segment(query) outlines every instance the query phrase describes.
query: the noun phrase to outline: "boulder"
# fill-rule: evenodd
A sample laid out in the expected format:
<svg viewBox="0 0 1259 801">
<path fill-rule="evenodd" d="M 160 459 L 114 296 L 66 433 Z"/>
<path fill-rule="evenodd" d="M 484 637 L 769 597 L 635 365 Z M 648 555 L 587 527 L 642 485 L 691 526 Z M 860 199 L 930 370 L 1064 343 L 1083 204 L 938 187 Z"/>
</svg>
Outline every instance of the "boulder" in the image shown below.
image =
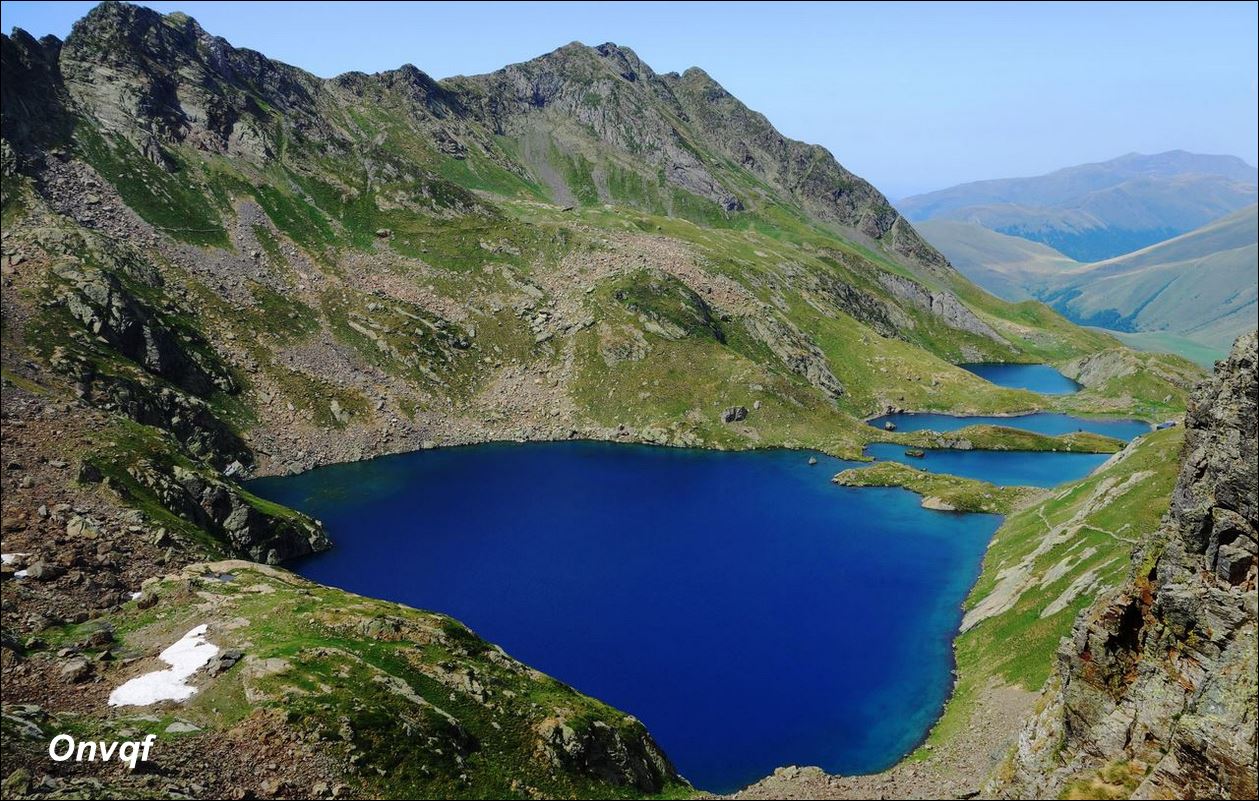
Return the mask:
<svg viewBox="0 0 1259 801">
<path fill-rule="evenodd" d="M 743 406 L 733 406 L 725 409 L 721 414 L 721 421 L 728 424 L 746 419 L 748 415 L 748 409 Z"/>
<path fill-rule="evenodd" d="M 91 677 L 93 670 L 92 664 L 85 659 L 79 657 L 75 657 L 66 661 L 60 669 L 60 673 L 63 678 L 73 683 L 79 683 L 84 681 Z"/>
<path fill-rule="evenodd" d="M 41 581 L 47 581 L 55 579 L 60 576 L 64 572 L 62 568 L 56 565 L 42 561 L 38 561 L 27 568 L 26 575 L 30 578 Z"/>
</svg>

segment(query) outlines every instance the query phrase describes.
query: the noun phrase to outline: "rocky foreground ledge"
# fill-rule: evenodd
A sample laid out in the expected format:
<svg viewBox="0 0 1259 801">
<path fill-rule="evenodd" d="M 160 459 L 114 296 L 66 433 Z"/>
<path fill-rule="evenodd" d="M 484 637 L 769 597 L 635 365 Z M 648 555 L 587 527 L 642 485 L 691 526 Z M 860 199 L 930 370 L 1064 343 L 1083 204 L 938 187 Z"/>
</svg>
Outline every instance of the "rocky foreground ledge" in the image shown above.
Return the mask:
<svg viewBox="0 0 1259 801">
<path fill-rule="evenodd" d="M 1168 516 L 1137 552 L 1131 579 L 1088 609 L 1058 653 L 1058 667 L 1047 694 L 1048 704 L 1023 730 L 1007 775 L 998 776 L 989 789 L 1003 797 L 1053 797 L 1060 793 L 1117 794 L 1139 797 L 1255 798 L 1256 794 L 1257 618 L 1256 570 L 1259 497 L 1256 458 L 1257 426 L 1256 333 L 1241 336 L 1214 376 L 1195 391 L 1188 410 L 1181 468 Z"/>
<path fill-rule="evenodd" d="M 137 600 L 102 618 L 52 627 L 5 649 L 5 691 L 30 701 L 4 707 L 5 797 L 439 797 L 593 797 L 691 792 L 639 721 L 588 697 L 508 656 L 451 618 L 320 586 L 281 569 L 243 561 L 192 564 L 167 576 L 146 581 Z M 134 772 L 117 763 L 51 762 L 46 751 L 51 737 L 66 731 L 97 740 L 125 740 L 155 734 L 153 757 Z M 206 656 L 194 666 L 185 695 L 151 683 L 144 698 L 117 691 L 178 667 L 169 649 L 192 636 Z"/>
</svg>

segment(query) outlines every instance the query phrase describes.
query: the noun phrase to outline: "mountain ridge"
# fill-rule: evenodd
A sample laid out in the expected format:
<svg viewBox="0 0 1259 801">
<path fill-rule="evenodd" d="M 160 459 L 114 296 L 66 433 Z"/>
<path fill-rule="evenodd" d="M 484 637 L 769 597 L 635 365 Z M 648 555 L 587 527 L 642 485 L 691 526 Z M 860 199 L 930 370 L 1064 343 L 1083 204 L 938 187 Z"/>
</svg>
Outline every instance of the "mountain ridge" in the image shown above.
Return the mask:
<svg viewBox="0 0 1259 801">
<path fill-rule="evenodd" d="M 470 144 L 478 144 L 502 167 L 509 161 L 476 131 L 440 129 L 440 122 L 465 114 L 494 134 L 524 126 L 523 113 L 555 104 L 584 123 L 593 123 L 605 140 L 626 150 L 655 143 L 668 159 L 664 180 L 733 212 L 742 202 L 723 182 L 722 165 L 700 162 L 688 148 L 686 123 L 692 115 L 719 116 L 724 124 L 737 123 L 748 136 L 741 140 L 740 166 L 757 172 L 762 161 L 774 160 L 774 187 L 807 204 L 818 216 L 872 240 L 884 240 L 894 251 L 931 269 L 942 269 L 943 259 L 914 233 L 880 192 L 841 167 L 826 149 L 782 137 L 763 116 L 746 108 L 696 66 L 675 77 L 657 75 L 630 50 L 610 43 L 594 47 L 574 42 L 538 57 L 482 75 L 435 80 L 411 64 L 375 74 L 349 72 L 326 80 L 211 36 L 186 14 L 166 17 L 148 9 L 124 4 L 102 4 L 77 23 L 64 44 L 50 39 L 41 44 L 22 31 L 11 41 L 30 54 L 15 60 L 37 61 L 36 45 L 58 53 L 68 64 L 67 76 L 74 83 L 80 54 L 144 53 L 135 100 L 109 123 L 131 138 L 142 151 L 160 160 L 160 141 L 192 139 L 194 145 L 231 155 L 266 159 L 274 156 L 261 109 L 247 96 L 252 89 L 308 127 L 313 136 L 334 137 L 310 112 L 331 88 L 358 91 L 396 87 L 413 94 L 413 111 L 437 127 L 434 138 L 460 156 Z M 629 131 L 597 124 L 609 116 L 577 95 L 557 77 L 556 71 L 580 74 L 583 86 L 614 75 L 622 79 L 623 98 L 604 80 L 598 88 L 615 103 L 634 104 L 634 83 L 649 85 L 654 99 L 672 107 L 682 125 L 674 125 L 652 108 L 641 125 L 628 112 L 614 115 Z M 203 97 L 172 95 L 175 78 L 156 67 L 165 58 L 201 72 Z M 153 120 L 146 130 L 135 129 L 130 120 Z M 122 63 L 105 56 L 107 69 Z M 85 61 L 94 69 L 101 66 L 93 56 Z"/>
</svg>

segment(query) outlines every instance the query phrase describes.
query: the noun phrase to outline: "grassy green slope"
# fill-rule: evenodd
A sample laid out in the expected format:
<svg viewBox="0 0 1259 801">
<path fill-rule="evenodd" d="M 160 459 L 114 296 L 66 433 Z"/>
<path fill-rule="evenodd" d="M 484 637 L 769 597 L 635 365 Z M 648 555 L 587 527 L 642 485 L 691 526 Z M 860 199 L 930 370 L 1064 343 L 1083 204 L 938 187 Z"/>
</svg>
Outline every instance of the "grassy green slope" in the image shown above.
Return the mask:
<svg viewBox="0 0 1259 801">
<path fill-rule="evenodd" d="M 1032 289 L 1048 277 L 1078 266 L 1077 262 L 1039 242 L 996 232 L 975 223 L 942 219 L 918 222 L 914 225 L 924 237 L 947 257 L 953 265 L 969 279 L 993 294 L 1011 301 L 1027 300 L 1033 297 Z"/>
<path fill-rule="evenodd" d="M 178 719 L 199 728 L 194 733 L 169 731 L 174 714 L 136 714 L 127 708 L 108 720 L 63 713 L 48 728 L 96 737 L 132 736 L 137 731 L 158 735 L 160 750 L 164 741 L 224 732 L 273 715 L 284 729 L 359 767 L 348 779 L 356 796 L 388 798 L 631 798 L 644 797 L 643 789 L 610 784 L 576 770 L 556 770 L 566 756 L 556 743 L 554 756 L 534 752 L 564 725 L 581 741 L 593 728 L 609 749 L 643 736 L 642 723 L 524 666 L 450 618 L 317 585 L 285 571 L 244 562 L 225 562 L 192 566 L 175 575 L 146 583 L 143 598 L 129 603 L 109 621 L 115 632 L 114 652 L 125 658 L 155 653 L 198 625 L 208 625 L 207 639 L 223 652 L 236 649 L 247 656 L 177 708 Z M 42 635 L 51 648 L 80 641 L 101 623 L 51 628 Z M 661 774 L 659 753 L 635 752 L 633 746 L 617 757 Z M 687 797 L 692 789 L 668 776 L 653 797 Z"/>
<path fill-rule="evenodd" d="M 1255 273 L 1259 263 L 1257 236 L 1257 207 L 1253 205 L 1188 233 L 1136 252 L 1057 275 L 1046 281 L 1043 294 L 1076 320 L 1133 332 L 1163 333 L 1181 336 L 1223 355 L 1239 333 L 1255 327 L 1257 318 Z"/>
<path fill-rule="evenodd" d="M 985 558 L 983 571 L 965 604 L 964 629 L 955 642 L 958 678 L 953 696 L 927 742 L 931 744 L 962 735 L 983 689 L 993 685 L 1014 685 L 1030 691 L 1039 690 L 1050 674 L 1055 650 L 1076 617 L 1104 587 L 1113 586 L 1128 574 L 1133 546 L 1156 529 L 1176 480 L 1183 430 L 1174 428 L 1148 434 L 1087 478 L 1058 489 L 1008 517 L 994 537 Z"/>
</svg>

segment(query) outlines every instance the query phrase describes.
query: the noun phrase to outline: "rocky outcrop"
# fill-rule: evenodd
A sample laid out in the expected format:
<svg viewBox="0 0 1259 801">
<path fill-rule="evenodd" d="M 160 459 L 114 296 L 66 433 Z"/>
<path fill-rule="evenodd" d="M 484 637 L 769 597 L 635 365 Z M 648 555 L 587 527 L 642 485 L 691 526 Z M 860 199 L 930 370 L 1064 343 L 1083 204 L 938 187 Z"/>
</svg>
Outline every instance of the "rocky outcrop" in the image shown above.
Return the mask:
<svg viewBox="0 0 1259 801">
<path fill-rule="evenodd" d="M 57 311 L 56 323 L 63 341 L 49 350 L 49 364 L 72 380 L 79 397 L 100 408 L 118 412 L 139 423 L 171 432 L 190 454 L 221 469 L 235 460 L 245 465 L 254 463 L 250 450 L 233 427 L 218 416 L 204 398 L 239 391 L 234 377 L 208 341 L 196 330 L 182 322 L 182 312 L 161 295 L 161 278 L 150 267 L 147 272 L 137 263 L 109 261 L 129 268 L 116 271 L 62 264 L 51 273 L 54 299 L 48 305 Z M 94 259 L 107 257 L 94 239 L 86 238 L 58 244 L 58 249 L 72 247 L 75 241 Z"/>
<path fill-rule="evenodd" d="M 1180 474 L 1164 524 L 1136 550 L 1133 578 L 1085 611 L 1061 647 L 1046 706 L 1023 730 L 1008 776 L 989 788 L 1004 797 L 1055 797 L 1067 790 L 1144 798 L 1254 798 L 1256 794 L 1256 621 L 1257 439 L 1256 333 L 1239 338 L 1227 360 L 1218 364 L 1216 375 L 1195 390 L 1188 413 Z"/>
<path fill-rule="evenodd" d="M 262 511 L 236 484 L 216 478 L 205 471 L 177 465 L 167 466 L 142 458 L 128 468 L 127 473 L 167 510 L 202 529 L 217 535 L 237 554 L 261 563 L 277 564 L 293 558 L 328 549 L 331 544 L 321 525 L 308 517 L 288 510 L 273 512 Z"/>
<path fill-rule="evenodd" d="M 89 364 L 79 362 L 72 372 L 82 398 L 104 410 L 120 412 L 136 422 L 168 431 L 193 456 L 221 469 L 235 461 L 248 466 L 254 463 L 254 457 L 244 440 L 202 400 L 169 386 L 161 386 L 158 382 L 96 372 Z"/>
<path fill-rule="evenodd" d="M 615 727 L 603 721 L 574 722 L 552 717 L 546 718 L 535 727 L 544 755 L 558 768 L 587 775 L 616 786 L 629 786 L 642 793 L 658 793 L 677 772 L 638 719 L 626 716 L 621 722 L 621 727 Z"/>
<path fill-rule="evenodd" d="M 891 303 L 831 275 L 821 273 L 816 275 L 814 291 L 837 309 L 870 327 L 884 337 L 907 338 L 909 329 L 913 329 L 913 319 Z"/>
<path fill-rule="evenodd" d="M 1101 386 L 1113 380 L 1127 377 L 1139 373 L 1151 373 L 1171 384 L 1189 389 L 1192 385 L 1191 373 L 1187 371 L 1175 371 L 1164 362 L 1124 348 L 1114 348 L 1071 360 L 1060 366 L 1058 370 L 1068 377 L 1087 387 Z"/>
<path fill-rule="evenodd" d="M 176 323 L 142 300 L 135 291 L 128 289 L 119 277 L 104 270 L 86 269 L 61 269 L 57 275 L 66 283 L 61 298 L 72 318 L 94 336 L 102 339 L 120 354 L 147 370 L 194 394 L 205 395 L 216 391 L 235 392 L 236 386 L 229 372 L 212 358 L 210 346 L 193 331 L 176 331 Z"/>
<path fill-rule="evenodd" d="M 766 308 L 763 313 L 746 318 L 745 322 L 750 333 L 767 347 L 792 372 L 805 378 L 808 382 L 831 398 L 836 399 L 843 395 L 845 389 L 832 371 L 824 353 L 816 343 L 792 324 L 782 319 Z"/>
<path fill-rule="evenodd" d="M 729 407 L 723 410 L 720 416 L 722 422 L 727 424 L 741 421 L 746 419 L 748 415 L 748 409 L 743 405 Z"/>
<path fill-rule="evenodd" d="M 879 272 L 877 276 L 880 283 L 894 296 L 912 306 L 930 314 L 948 327 L 980 336 L 1002 344 L 1007 344 L 1003 338 L 960 301 L 953 293 L 947 290 L 931 291 L 914 280 L 888 272 Z"/>
<path fill-rule="evenodd" d="M 26 159 L 40 159 L 39 149 L 63 146 L 69 142 L 73 121 L 65 106 L 59 62 L 61 42 L 51 35 L 37 40 L 23 30 L 15 29 L 12 36 L 0 36 L 0 63 L 5 79 L 0 86 L 0 106 L 3 110 L 3 133 L 6 150 L 11 146 Z"/>
<path fill-rule="evenodd" d="M 124 136 L 157 165 L 169 167 L 165 147 L 183 142 L 202 150 L 257 161 L 272 158 L 275 152 L 273 111 L 281 112 L 292 135 L 326 141 L 335 140 L 331 127 L 317 114 L 317 99 L 323 82 L 301 70 L 273 61 L 253 51 L 235 48 L 219 37 L 210 36 L 191 18 L 181 14 L 162 15 L 143 7 L 113 2 L 100 4 L 75 25 L 60 52 L 60 68 L 69 94 L 77 106 L 90 109 L 105 131 Z"/>
</svg>

